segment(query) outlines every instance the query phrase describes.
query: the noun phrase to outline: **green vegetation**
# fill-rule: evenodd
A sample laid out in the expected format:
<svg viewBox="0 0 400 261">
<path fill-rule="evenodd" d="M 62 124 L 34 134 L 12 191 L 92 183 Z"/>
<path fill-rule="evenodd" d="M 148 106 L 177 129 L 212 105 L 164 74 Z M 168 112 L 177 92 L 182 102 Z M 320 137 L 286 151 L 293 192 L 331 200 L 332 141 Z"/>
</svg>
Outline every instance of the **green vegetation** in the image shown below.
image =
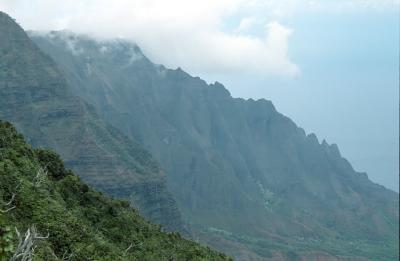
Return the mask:
<svg viewBox="0 0 400 261">
<path fill-rule="evenodd" d="M 263 188 L 265 187 L 260 183 L 262 182 L 257 182 L 257 184 L 259 187 L 259 188 L 264 200 L 264 206 L 267 210 L 271 210 L 272 205 L 275 203 L 274 193 L 267 188 Z"/>
<path fill-rule="evenodd" d="M 34 250 L 34 260 L 230 260 L 226 256 L 182 238 L 178 233 L 165 233 L 159 227 L 144 220 L 137 211 L 131 208 L 129 202 L 111 199 L 90 188 L 80 180 L 78 176 L 67 170 L 58 155 L 52 151 L 40 149 L 33 149 L 25 142 L 23 137 L 8 123 L 0 121 L 0 260 L 6 260 L 18 250 L 18 240 L 25 237 L 25 231 L 30 232 Z"/>
</svg>

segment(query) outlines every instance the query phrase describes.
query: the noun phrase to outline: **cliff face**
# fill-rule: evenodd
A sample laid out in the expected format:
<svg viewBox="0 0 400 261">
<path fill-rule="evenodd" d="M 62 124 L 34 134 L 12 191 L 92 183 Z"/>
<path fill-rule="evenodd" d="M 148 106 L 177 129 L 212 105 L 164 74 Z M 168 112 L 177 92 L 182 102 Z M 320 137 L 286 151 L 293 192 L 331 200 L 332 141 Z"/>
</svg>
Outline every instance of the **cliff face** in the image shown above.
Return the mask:
<svg viewBox="0 0 400 261">
<path fill-rule="evenodd" d="M 106 123 L 97 115 L 94 108 L 85 101 L 73 94 L 64 77 L 50 57 L 42 52 L 13 20 L 4 13 L 0 13 L 0 119 L 7 120 L 15 124 L 34 146 L 53 148 L 60 153 L 67 166 L 80 174 L 83 180 L 91 185 L 116 197 L 130 199 L 133 204 L 139 206 L 149 219 L 157 223 L 163 224 L 167 229 L 176 230 L 182 230 L 179 213 L 174 200 L 166 188 L 164 174 L 148 152 L 117 129 Z M 153 186 L 159 184 L 160 190 L 157 195 L 152 195 L 152 191 L 141 188 L 141 183 Z M 166 201 L 170 204 L 160 204 Z"/>
<path fill-rule="evenodd" d="M 180 69 L 173 70 L 151 63 L 136 45 L 123 41 L 96 41 L 85 36 L 79 36 L 66 32 L 53 32 L 44 36 L 32 34 L 32 39 L 59 64 L 74 92 L 95 107 L 101 117 L 130 137 L 136 139 L 150 151 L 168 173 L 167 180 L 186 220 L 191 224 L 195 234 L 201 239 L 232 253 L 240 249 L 230 243 L 245 244 L 244 251 L 252 251 L 265 258 L 271 254 L 267 249 L 278 249 L 297 252 L 306 249 L 319 249 L 341 255 L 361 255 L 389 259 L 397 255 L 398 229 L 398 194 L 369 181 L 366 174 L 354 171 L 348 161 L 341 156 L 337 146 L 319 142 L 314 134 L 308 135 L 288 118 L 277 112 L 270 101 L 234 99 L 220 83 L 209 85 L 198 77 L 192 77 Z M 214 240 L 215 236 L 223 240 L 226 244 Z"/>
</svg>

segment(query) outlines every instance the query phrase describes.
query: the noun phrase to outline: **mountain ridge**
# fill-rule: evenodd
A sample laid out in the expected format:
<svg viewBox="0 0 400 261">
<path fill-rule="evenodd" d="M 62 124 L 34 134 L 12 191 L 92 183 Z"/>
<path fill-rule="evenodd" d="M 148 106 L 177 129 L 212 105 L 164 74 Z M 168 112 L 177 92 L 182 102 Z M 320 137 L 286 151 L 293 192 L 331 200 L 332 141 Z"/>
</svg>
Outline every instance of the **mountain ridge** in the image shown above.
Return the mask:
<svg viewBox="0 0 400 261">
<path fill-rule="evenodd" d="M 168 174 L 167 180 L 182 212 L 184 220 L 189 222 L 201 239 L 212 244 L 210 238 L 216 235 L 235 242 L 245 242 L 246 248 L 265 256 L 268 248 L 296 252 L 309 246 L 338 255 L 368 256 L 372 258 L 382 255 L 389 260 L 397 255 L 398 229 L 398 194 L 370 181 L 365 173 L 356 172 L 348 161 L 342 157 L 337 145 L 319 141 L 315 134 L 307 134 L 290 119 L 277 112 L 271 101 L 233 98 L 221 83 L 209 84 L 197 77 L 192 77 L 180 68 L 173 70 L 151 63 L 135 44 L 100 41 L 78 35 L 53 32 L 48 35 L 32 35 L 32 39 L 57 62 L 76 94 L 95 106 L 100 116 L 130 137 L 141 143 L 161 164 Z M 68 43 L 72 41 L 80 53 L 72 53 Z M 390 247 L 377 247 L 383 242 L 389 242 Z M 275 242 L 276 237 L 283 239 L 281 245 Z M 355 242 L 356 247 L 350 248 L 348 242 Z M 232 248 L 223 250 L 229 252 Z"/>
</svg>

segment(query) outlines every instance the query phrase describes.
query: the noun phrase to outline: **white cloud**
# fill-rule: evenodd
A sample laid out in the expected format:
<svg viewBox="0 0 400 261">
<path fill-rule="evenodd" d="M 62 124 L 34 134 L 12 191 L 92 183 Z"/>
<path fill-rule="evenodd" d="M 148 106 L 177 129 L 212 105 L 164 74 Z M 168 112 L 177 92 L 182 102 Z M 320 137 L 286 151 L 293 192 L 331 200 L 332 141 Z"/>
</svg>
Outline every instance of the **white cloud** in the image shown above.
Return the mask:
<svg viewBox="0 0 400 261">
<path fill-rule="evenodd" d="M 132 39 L 138 44 L 153 61 L 175 68 L 179 66 L 194 74 L 212 72 L 234 72 L 245 71 L 263 74 L 296 75 L 300 70 L 289 58 L 287 51 L 288 42 L 291 31 L 283 26 L 275 23 L 267 27 L 263 38 L 247 35 L 244 30 L 250 28 L 252 21 L 243 22 L 240 32 L 229 32 L 223 30 L 225 19 L 237 14 L 242 6 L 247 5 L 245 0 L 206 0 L 200 1 L 178 0 L 161 1 L 151 0 L 66 0 L 62 1 L 54 0 L 0 0 L 0 7 L 11 14 L 27 29 L 40 30 L 52 30 L 67 29 L 83 33 L 89 33 L 102 37 L 120 37 Z"/>
<path fill-rule="evenodd" d="M 175 68 L 179 66 L 195 74 L 206 74 L 212 72 L 234 73 L 243 72 L 292 76 L 299 73 L 299 69 L 289 57 L 288 47 L 292 30 L 275 21 L 296 12 L 354 10 L 366 8 L 375 9 L 391 7 L 396 4 L 397 0 L 326 0 L 322 1 L 312 0 L 205 0 L 199 1 L 189 0 L 37 0 L 0 0 L 0 9 L 10 13 L 25 29 L 42 30 L 54 30 L 67 29 L 81 33 L 90 33 L 100 37 L 122 37 L 134 40 L 154 62 Z M 263 35 L 254 36 L 247 33 L 253 26 L 267 25 Z M 236 20 L 236 29 L 229 31 L 223 26 L 231 20 Z"/>
<path fill-rule="evenodd" d="M 235 31 L 238 33 L 245 32 L 252 28 L 254 25 L 259 23 L 260 22 L 258 18 L 253 16 L 251 17 L 245 17 L 240 21 L 239 25 Z"/>
</svg>

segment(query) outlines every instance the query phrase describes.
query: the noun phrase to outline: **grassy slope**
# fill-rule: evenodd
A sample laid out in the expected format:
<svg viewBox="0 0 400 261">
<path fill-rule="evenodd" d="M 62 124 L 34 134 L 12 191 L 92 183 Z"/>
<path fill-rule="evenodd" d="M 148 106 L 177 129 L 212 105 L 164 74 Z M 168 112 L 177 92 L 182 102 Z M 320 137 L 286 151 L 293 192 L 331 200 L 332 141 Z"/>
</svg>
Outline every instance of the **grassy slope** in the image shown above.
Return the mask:
<svg viewBox="0 0 400 261">
<path fill-rule="evenodd" d="M 12 194 L 16 195 L 12 203 L 15 208 L 5 213 L 0 214 L 0 242 L 0 255 L 6 256 L 10 254 L 13 250 L 4 251 L 6 235 L 12 236 L 10 244 L 15 246 L 17 242 L 15 234 L 11 232 L 15 226 L 22 232 L 32 225 L 36 225 L 38 232 L 43 235 L 49 234 L 48 239 L 38 241 L 36 252 L 34 260 L 57 260 L 56 256 L 60 256 L 73 254 L 72 260 L 227 260 L 225 256 L 180 237 L 178 233 L 166 233 L 143 219 L 136 210 L 130 208 L 128 202 L 111 199 L 90 188 L 70 171 L 65 169 L 63 164 L 58 155 L 51 151 L 45 150 L 34 150 L 26 143 L 21 135 L 8 123 L 0 121 L 0 209 L 6 209 L 5 204 L 12 198 Z M 42 175 L 41 182 L 38 182 L 37 173 L 44 170 L 48 175 Z M 126 252 L 124 251 L 132 244 L 131 248 Z"/>
</svg>

